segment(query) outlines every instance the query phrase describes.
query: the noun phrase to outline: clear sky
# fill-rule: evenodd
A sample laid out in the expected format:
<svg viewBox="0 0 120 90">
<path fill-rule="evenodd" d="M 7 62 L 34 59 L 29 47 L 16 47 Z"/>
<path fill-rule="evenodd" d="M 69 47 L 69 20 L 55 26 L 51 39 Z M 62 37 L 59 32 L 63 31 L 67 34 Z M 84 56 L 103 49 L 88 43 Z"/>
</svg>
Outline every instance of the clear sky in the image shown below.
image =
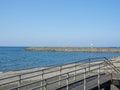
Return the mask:
<svg viewBox="0 0 120 90">
<path fill-rule="evenodd" d="M 119 47 L 120 45 L 120 0 L 0 0 L 0 46 L 70 46 L 85 47 L 89 47 L 91 43 L 92 45 L 96 47 Z"/>
</svg>

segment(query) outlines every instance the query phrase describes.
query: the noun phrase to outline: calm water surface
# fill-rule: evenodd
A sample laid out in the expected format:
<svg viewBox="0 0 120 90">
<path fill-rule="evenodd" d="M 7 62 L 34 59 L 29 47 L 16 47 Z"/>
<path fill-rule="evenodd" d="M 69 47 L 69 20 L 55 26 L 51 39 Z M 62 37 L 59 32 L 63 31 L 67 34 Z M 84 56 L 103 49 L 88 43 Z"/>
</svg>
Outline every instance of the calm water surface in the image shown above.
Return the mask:
<svg viewBox="0 0 120 90">
<path fill-rule="evenodd" d="M 99 57 L 106 57 L 111 58 L 113 57 L 120 56 L 120 53 L 97 53 L 81 52 L 36 52 L 24 51 L 24 48 L 26 47 L 0 47 L 0 72 L 16 70 L 24 69 L 29 68 L 38 67 L 47 66 L 51 65 L 62 64 L 78 61 L 82 59 L 88 58 Z"/>
</svg>

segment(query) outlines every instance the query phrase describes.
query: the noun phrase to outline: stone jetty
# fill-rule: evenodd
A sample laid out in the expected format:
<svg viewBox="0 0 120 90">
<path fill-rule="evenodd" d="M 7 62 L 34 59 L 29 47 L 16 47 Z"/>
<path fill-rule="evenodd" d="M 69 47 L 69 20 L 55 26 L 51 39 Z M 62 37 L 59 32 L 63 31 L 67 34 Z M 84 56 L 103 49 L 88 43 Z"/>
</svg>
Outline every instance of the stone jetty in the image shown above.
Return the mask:
<svg viewBox="0 0 120 90">
<path fill-rule="evenodd" d="M 44 51 L 49 52 L 107 52 L 120 53 L 120 48 L 93 48 L 85 47 L 87 48 L 82 47 L 84 48 L 80 47 L 28 47 L 30 48 L 25 48 L 26 51 L 40 51 L 40 52 Z"/>
</svg>

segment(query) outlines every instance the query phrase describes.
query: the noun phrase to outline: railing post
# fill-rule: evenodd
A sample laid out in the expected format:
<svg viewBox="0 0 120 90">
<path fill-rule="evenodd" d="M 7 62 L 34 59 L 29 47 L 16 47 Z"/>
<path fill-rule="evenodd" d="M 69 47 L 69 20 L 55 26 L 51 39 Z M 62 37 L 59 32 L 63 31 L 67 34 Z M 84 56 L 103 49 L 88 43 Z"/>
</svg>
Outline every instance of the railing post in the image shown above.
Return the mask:
<svg viewBox="0 0 120 90">
<path fill-rule="evenodd" d="M 44 80 L 43 82 L 44 76 L 44 70 L 42 70 L 41 78 L 42 82 L 41 80 L 41 86 L 44 84 Z M 44 90 L 44 87 L 42 87 L 41 90 Z"/>
<path fill-rule="evenodd" d="M 104 71 L 107 75 L 109 71 L 109 68 L 107 63 L 104 59 Z"/>
<path fill-rule="evenodd" d="M 59 78 L 59 85 L 61 88 L 61 83 L 60 79 L 61 81 L 61 76 L 62 66 L 60 66 L 59 69 L 60 73 Z"/>
<path fill-rule="evenodd" d="M 87 90 L 86 83 L 86 68 L 84 68 L 84 90 Z"/>
<path fill-rule="evenodd" d="M 69 90 L 69 73 L 67 73 L 66 84 L 66 90 Z"/>
<path fill-rule="evenodd" d="M 104 59 L 104 73 L 106 73 L 106 63 Z"/>
<path fill-rule="evenodd" d="M 110 77 L 112 83 L 113 80 L 113 74 L 111 72 Z"/>
<path fill-rule="evenodd" d="M 98 90 L 100 90 L 100 65 L 99 63 L 98 70 Z"/>
<path fill-rule="evenodd" d="M 45 84 L 45 87 L 43 88 L 46 88 L 42 90 L 47 90 L 47 80 L 46 79 L 44 80 Z"/>
<path fill-rule="evenodd" d="M 21 75 L 17 76 L 19 77 L 18 86 L 18 90 L 20 90 L 21 82 Z"/>
<path fill-rule="evenodd" d="M 74 81 L 76 81 L 76 64 L 75 62 L 74 68 L 75 72 L 74 73 Z"/>
<path fill-rule="evenodd" d="M 91 66 L 90 63 L 91 65 L 91 60 L 89 58 L 89 76 L 91 72 Z"/>
</svg>

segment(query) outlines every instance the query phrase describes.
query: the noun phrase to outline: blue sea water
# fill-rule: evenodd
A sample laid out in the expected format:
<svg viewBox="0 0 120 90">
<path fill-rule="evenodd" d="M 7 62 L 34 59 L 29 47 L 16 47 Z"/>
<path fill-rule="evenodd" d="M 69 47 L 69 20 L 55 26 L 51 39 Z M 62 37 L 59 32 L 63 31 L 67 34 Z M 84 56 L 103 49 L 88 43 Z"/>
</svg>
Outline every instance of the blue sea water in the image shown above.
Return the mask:
<svg viewBox="0 0 120 90">
<path fill-rule="evenodd" d="M 4 72 L 9 71 L 25 69 L 30 68 L 37 67 L 41 67 L 45 66 L 62 64 L 78 61 L 82 59 L 88 58 L 99 57 L 105 57 L 110 58 L 120 56 L 120 53 L 97 53 L 81 52 L 36 52 L 26 51 L 23 49 L 27 47 L 0 47 L 0 72 Z"/>
</svg>

